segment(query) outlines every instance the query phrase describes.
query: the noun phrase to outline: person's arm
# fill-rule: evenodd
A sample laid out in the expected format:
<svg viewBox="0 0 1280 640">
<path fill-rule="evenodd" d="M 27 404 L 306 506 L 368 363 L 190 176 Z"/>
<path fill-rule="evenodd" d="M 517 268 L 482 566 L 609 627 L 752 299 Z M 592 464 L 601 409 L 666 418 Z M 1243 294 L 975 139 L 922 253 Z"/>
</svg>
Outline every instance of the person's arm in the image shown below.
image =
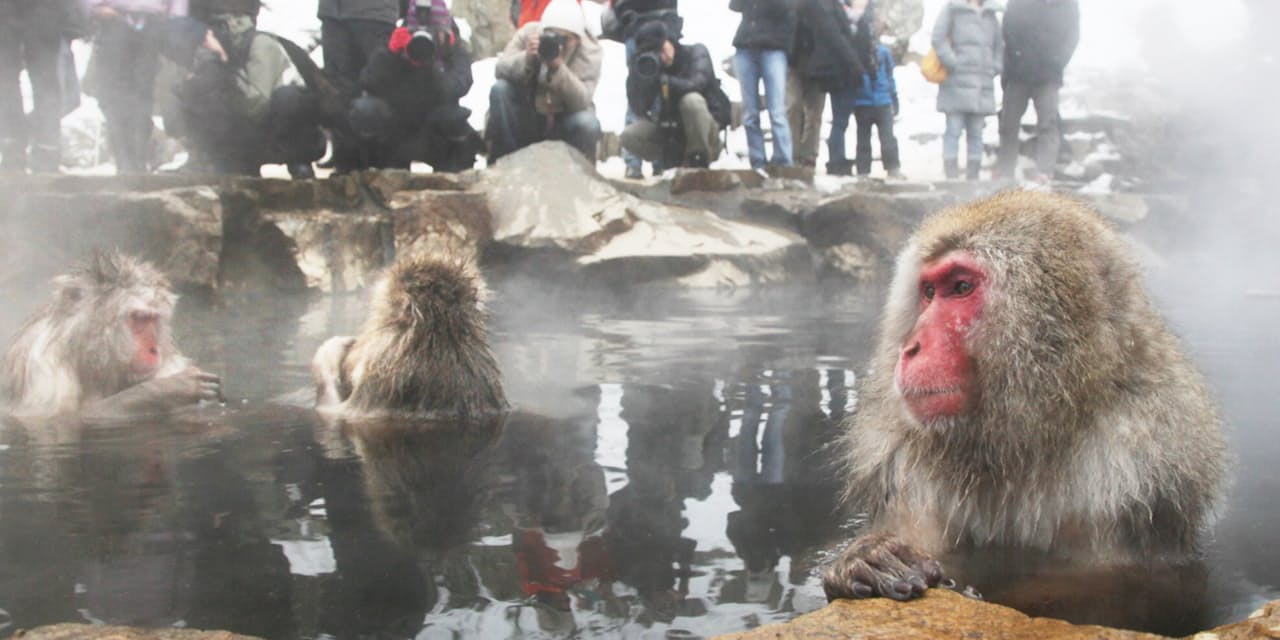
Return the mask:
<svg viewBox="0 0 1280 640">
<path fill-rule="evenodd" d="M 672 75 L 668 77 L 668 85 L 674 97 L 705 90 L 715 79 L 713 65 L 707 49 L 701 43 L 682 47 L 686 54 L 690 56 L 690 62 L 687 75 L 683 76 Z"/>
<path fill-rule="evenodd" d="M 505 80 L 516 83 L 525 82 L 528 78 L 530 66 L 528 51 L 529 46 L 528 38 L 537 38 L 538 27 L 527 25 L 517 31 L 499 56 L 495 68 L 495 78 Z"/>
<path fill-rule="evenodd" d="M 372 54 L 365 66 L 360 73 L 359 79 L 361 88 L 372 95 L 379 96 L 384 95 L 395 83 L 398 76 L 397 69 L 398 65 L 397 54 L 393 53 L 388 49 L 382 48 Z"/>
<path fill-rule="evenodd" d="M 944 67 L 949 71 L 955 71 L 958 61 L 951 43 L 951 27 L 952 11 L 948 5 L 939 14 L 932 29 L 931 44 Z"/>
<path fill-rule="evenodd" d="M 626 90 L 629 108 L 636 117 L 651 119 L 649 111 L 658 97 L 660 89 L 660 84 L 657 78 L 643 78 L 633 72 L 629 72 L 626 81 Z"/>
<path fill-rule="evenodd" d="M 899 114 L 900 110 L 900 106 L 898 93 L 896 85 L 895 72 L 896 64 L 891 52 L 887 48 L 882 46 L 880 49 L 881 54 L 880 64 L 882 64 L 888 81 L 892 103 L 892 112 L 895 116 Z"/>
<path fill-rule="evenodd" d="M 454 31 L 454 42 L 445 49 L 444 58 L 444 83 L 446 92 L 451 100 L 458 100 L 468 93 L 474 81 L 472 71 L 472 60 L 469 50 Z"/>
<path fill-rule="evenodd" d="M 997 27 L 994 31 L 994 39 L 993 62 L 995 75 L 1003 75 L 1004 62 L 1005 44 L 1002 32 L 997 22 Z"/>
</svg>

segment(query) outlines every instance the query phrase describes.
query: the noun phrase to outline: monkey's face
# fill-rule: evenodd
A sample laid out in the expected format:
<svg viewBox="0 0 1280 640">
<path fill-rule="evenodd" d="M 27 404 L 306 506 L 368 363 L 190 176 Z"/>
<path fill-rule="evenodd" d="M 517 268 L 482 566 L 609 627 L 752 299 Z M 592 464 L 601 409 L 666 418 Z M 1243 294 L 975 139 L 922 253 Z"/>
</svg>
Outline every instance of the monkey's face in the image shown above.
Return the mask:
<svg viewBox="0 0 1280 640">
<path fill-rule="evenodd" d="M 986 270 L 969 253 L 952 251 L 921 265 L 916 286 L 917 315 L 914 326 L 903 341 L 895 373 L 895 386 L 908 411 L 923 424 L 929 426 L 949 423 L 972 412 L 978 404 L 978 389 L 974 361 L 968 345 L 971 326 L 981 316 L 988 277 Z"/>
<path fill-rule="evenodd" d="M 163 364 L 162 345 L 166 337 L 167 326 L 172 313 L 173 296 L 169 291 L 142 287 L 135 287 L 107 295 L 116 299 L 108 302 L 108 308 L 120 309 L 115 318 L 121 331 L 117 351 L 122 360 L 127 363 L 129 378 L 135 381 L 145 380 L 153 377 Z"/>
</svg>

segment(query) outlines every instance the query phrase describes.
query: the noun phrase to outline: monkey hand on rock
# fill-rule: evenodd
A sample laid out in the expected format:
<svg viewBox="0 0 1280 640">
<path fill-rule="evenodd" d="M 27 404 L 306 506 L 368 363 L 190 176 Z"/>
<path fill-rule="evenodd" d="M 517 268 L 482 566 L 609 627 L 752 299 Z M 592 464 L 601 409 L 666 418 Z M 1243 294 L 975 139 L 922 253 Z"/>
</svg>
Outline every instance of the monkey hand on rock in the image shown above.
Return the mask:
<svg viewBox="0 0 1280 640">
<path fill-rule="evenodd" d="M 855 540 L 835 562 L 824 571 L 822 579 L 824 591 L 829 601 L 841 598 L 860 598 L 885 597 L 897 600 L 907 600 L 922 596 L 928 588 L 938 586 L 954 586 L 954 581 L 945 580 L 941 564 L 927 554 L 887 533 L 865 535 Z"/>
</svg>

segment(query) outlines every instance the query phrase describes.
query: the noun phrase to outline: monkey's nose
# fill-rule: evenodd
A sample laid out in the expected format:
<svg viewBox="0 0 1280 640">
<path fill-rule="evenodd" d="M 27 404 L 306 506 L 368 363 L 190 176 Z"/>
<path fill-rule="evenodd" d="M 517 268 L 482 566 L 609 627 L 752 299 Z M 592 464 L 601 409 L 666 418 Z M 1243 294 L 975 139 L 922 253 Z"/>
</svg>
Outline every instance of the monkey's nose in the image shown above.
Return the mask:
<svg viewBox="0 0 1280 640">
<path fill-rule="evenodd" d="M 903 349 L 902 356 L 904 358 L 911 358 L 917 355 L 921 349 L 921 345 L 918 340 L 914 340 L 909 343 L 907 347 Z"/>
</svg>

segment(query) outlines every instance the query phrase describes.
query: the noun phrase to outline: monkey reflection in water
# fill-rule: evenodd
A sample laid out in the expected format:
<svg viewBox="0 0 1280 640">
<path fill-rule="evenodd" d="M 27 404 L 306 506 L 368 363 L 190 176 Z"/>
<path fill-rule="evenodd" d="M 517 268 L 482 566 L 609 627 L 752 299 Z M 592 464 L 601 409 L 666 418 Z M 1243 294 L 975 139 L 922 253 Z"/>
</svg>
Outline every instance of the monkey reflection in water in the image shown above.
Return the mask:
<svg viewBox="0 0 1280 640">
<path fill-rule="evenodd" d="M 899 255 L 869 375 L 861 386 L 856 414 L 847 421 L 847 498 L 869 514 L 869 526 L 823 574 L 828 598 L 915 598 L 947 580 L 937 555 L 952 560 L 1003 549 L 1025 552 L 1063 570 L 1039 575 L 1026 603 L 1011 593 L 1008 604 L 1065 615 L 1072 598 L 1112 599 L 1115 608 L 1157 599 L 1134 597 L 1133 587 L 1203 592 L 1195 570 L 1199 536 L 1207 525 L 1222 484 L 1226 453 L 1219 417 L 1203 381 L 1150 302 L 1126 241 L 1091 209 L 1063 196 L 1011 191 L 927 218 Z M 1133 625 L 1133 611 L 1084 613 L 1091 616 Z M 1054 593 L 1054 578 L 1062 578 L 1062 590 Z M 1149 615 L 1175 615 L 1167 609 Z"/>
<path fill-rule="evenodd" d="M 4 360 L 1 393 L 12 416 L 31 418 L 74 415 L 87 419 L 109 419 L 162 413 L 220 397 L 220 378 L 198 369 L 178 351 L 169 330 L 176 297 L 166 277 L 151 265 L 118 252 L 98 252 L 55 279 L 51 300 L 29 318 L 15 337 Z"/>
</svg>

